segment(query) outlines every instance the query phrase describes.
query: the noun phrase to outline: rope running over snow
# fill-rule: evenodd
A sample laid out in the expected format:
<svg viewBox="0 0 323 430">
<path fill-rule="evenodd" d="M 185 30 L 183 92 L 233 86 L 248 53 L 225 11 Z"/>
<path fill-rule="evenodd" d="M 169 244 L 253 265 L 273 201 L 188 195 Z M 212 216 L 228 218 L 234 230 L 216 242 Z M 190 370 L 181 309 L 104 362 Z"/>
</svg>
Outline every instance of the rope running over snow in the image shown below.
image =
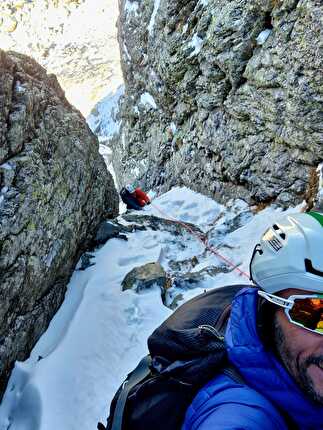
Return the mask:
<svg viewBox="0 0 323 430">
<path fill-rule="evenodd" d="M 200 235 L 195 232 L 189 225 L 171 216 L 166 214 L 163 210 L 156 205 L 151 202 L 151 206 L 153 207 L 164 217 L 181 225 L 200 241 L 204 245 L 205 249 L 209 251 L 222 260 L 228 265 L 238 272 L 240 276 L 245 276 L 250 282 L 250 277 L 247 273 L 242 270 L 235 264 L 227 258 L 220 254 L 217 249 L 210 245 L 205 235 Z"/>
</svg>

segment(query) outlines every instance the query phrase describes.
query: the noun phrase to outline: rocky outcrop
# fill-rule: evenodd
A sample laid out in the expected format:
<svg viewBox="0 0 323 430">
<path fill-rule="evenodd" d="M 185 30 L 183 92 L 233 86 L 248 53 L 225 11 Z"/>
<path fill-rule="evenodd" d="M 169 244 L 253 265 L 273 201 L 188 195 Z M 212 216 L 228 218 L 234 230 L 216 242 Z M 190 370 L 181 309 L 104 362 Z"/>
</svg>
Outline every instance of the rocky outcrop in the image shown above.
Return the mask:
<svg viewBox="0 0 323 430">
<path fill-rule="evenodd" d="M 168 282 L 166 273 L 161 265 L 157 262 L 152 263 L 148 263 L 142 266 L 136 267 L 130 272 L 126 276 L 122 282 L 122 290 L 125 291 L 131 289 L 138 293 L 156 286 L 160 288 L 164 295 L 167 288 L 167 282 Z"/>
<path fill-rule="evenodd" d="M 166 191 L 174 185 L 185 185 L 193 189 L 222 200 L 238 196 L 254 202 L 277 202 L 285 207 L 302 201 L 308 189 L 311 176 L 323 158 L 322 131 L 322 51 L 321 38 L 323 9 L 320 0 L 249 0 L 224 2 L 219 0 L 160 0 L 140 2 L 133 0 L 120 0 L 119 33 L 123 70 L 126 86 L 120 114 L 122 122 L 120 135 L 114 142 L 114 165 L 120 185 L 137 178 L 142 186 Z"/>
<path fill-rule="evenodd" d="M 229 273 L 232 269 L 223 264 L 222 266 L 214 267 L 211 266 L 196 272 L 189 272 L 179 275 L 175 276 L 172 282 L 172 287 L 178 288 L 184 290 L 195 288 L 200 285 L 201 285 L 203 281 L 208 278 L 209 279 L 214 279 L 215 276 L 220 273 Z"/>
<path fill-rule="evenodd" d="M 234 243 L 228 243 L 227 237 L 248 223 L 254 217 L 249 207 L 240 201 L 230 201 L 224 212 L 220 211 L 217 217 L 211 220 L 207 227 L 203 227 L 175 219 L 169 214 L 172 219 L 161 218 L 152 214 L 154 207 L 149 211 L 137 211 L 120 215 L 117 219 L 102 223 L 93 242 L 94 248 L 100 247 L 111 239 L 129 240 L 130 247 L 133 234 L 146 231 L 154 232 L 154 243 L 143 243 L 138 250 L 139 254 L 144 248 L 151 249 L 158 245 L 159 250 L 157 256 L 151 258 L 152 262 L 132 268 L 125 276 L 122 282 L 122 290 L 125 291 L 130 289 L 139 294 L 152 288 L 159 287 L 163 304 L 171 309 L 175 309 L 183 299 L 183 292 L 189 290 L 197 288 L 203 290 L 213 284 L 216 276 L 232 272 L 242 263 L 235 258 L 235 265 L 228 264 L 228 260 L 221 258 L 222 252 L 225 256 L 230 251 L 235 249 Z M 82 257 L 79 269 L 84 270 L 96 263 L 90 259 L 95 256 L 86 252 Z M 205 259 L 215 254 L 219 257 L 210 262 L 205 265 Z M 186 254 L 189 248 L 189 254 L 188 258 L 181 259 L 182 253 Z M 185 203 L 183 201 L 176 201 L 175 206 Z"/>
<path fill-rule="evenodd" d="M 98 141 L 89 129 L 82 115 L 68 103 L 54 75 L 50 75 L 32 59 L 20 54 L 0 51 L 0 394 L 3 389 L 13 361 L 25 359 L 36 341 L 44 331 L 63 299 L 66 285 L 72 270 L 82 250 L 93 236 L 98 225 L 104 218 L 118 215 L 118 198 L 111 176 L 98 152 Z"/>
</svg>

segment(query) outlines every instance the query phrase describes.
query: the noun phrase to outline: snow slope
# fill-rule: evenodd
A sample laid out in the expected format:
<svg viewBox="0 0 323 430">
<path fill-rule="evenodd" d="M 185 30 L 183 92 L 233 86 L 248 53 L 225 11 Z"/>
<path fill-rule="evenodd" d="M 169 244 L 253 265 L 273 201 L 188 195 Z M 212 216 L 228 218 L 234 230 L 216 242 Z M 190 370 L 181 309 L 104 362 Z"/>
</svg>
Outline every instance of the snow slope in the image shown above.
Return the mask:
<svg viewBox="0 0 323 430">
<path fill-rule="evenodd" d="M 128 233 L 128 242 L 118 239 L 112 239 L 93 253 L 92 266 L 81 272 L 79 264 L 70 281 L 64 302 L 45 333 L 34 348 L 29 359 L 24 362 L 17 361 L 0 408 L 0 430 L 94 430 L 99 420 L 105 422 L 108 411 L 108 404 L 121 381 L 147 351 L 146 338 L 172 311 L 161 303 L 160 290 L 156 289 L 138 295 L 132 291 L 121 292 L 121 283 L 125 275 L 134 267 L 157 260 L 169 271 L 169 261 L 179 261 L 198 256 L 198 265 L 194 267 L 195 271 L 211 266 L 223 264 L 215 255 L 205 251 L 201 242 L 188 233 L 180 244 L 169 232 L 148 230 Z M 175 188 L 158 198 L 140 214 L 174 218 L 196 224 L 203 232 L 209 232 L 209 241 L 243 270 L 247 271 L 252 249 L 258 238 L 271 221 L 281 214 L 280 209 L 268 208 L 257 214 L 253 214 L 243 201 L 239 200 L 224 206 L 186 188 Z M 182 291 L 185 300 L 208 288 L 221 286 L 225 284 L 246 282 L 236 271 L 230 271 L 207 279 L 199 288 Z M 120 223 L 127 223 L 120 218 Z"/>
<path fill-rule="evenodd" d="M 115 134 L 119 132 L 120 123 L 117 119 L 118 109 L 118 105 L 120 98 L 124 93 L 124 85 L 119 86 L 115 93 L 110 93 L 97 103 L 87 118 L 87 122 L 92 131 L 96 134 L 98 138 L 100 143 L 108 145 L 109 142 Z"/>
<path fill-rule="evenodd" d="M 87 123 L 93 133 L 98 137 L 99 143 L 99 152 L 103 157 L 107 167 L 113 177 L 115 185 L 117 183 L 116 176 L 112 162 L 112 150 L 109 145 L 112 138 L 119 132 L 120 122 L 117 118 L 119 107 L 118 103 L 124 92 L 124 84 L 117 89 L 115 93 L 110 93 L 96 104 L 87 118 Z M 125 205 L 120 200 L 119 211 L 122 214 L 125 210 Z"/>
</svg>

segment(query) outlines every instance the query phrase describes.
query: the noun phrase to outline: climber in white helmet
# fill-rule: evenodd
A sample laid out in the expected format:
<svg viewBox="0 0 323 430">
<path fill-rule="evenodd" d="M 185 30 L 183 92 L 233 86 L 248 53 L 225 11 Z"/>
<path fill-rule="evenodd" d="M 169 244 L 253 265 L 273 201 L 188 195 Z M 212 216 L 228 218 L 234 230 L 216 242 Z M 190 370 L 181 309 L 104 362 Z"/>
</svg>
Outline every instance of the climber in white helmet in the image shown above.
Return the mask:
<svg viewBox="0 0 323 430">
<path fill-rule="evenodd" d="M 304 430 L 323 429 L 323 214 L 316 212 L 309 212 L 284 216 L 267 230 L 254 250 L 250 265 L 251 278 L 256 287 L 242 289 L 234 298 L 225 336 L 226 347 L 229 361 L 241 376 L 243 382 L 234 380 L 230 375 L 222 373 L 217 375 L 198 392 L 187 412 L 182 430 L 235 430 L 239 429 L 258 430 L 278 430 L 297 429 Z"/>
</svg>

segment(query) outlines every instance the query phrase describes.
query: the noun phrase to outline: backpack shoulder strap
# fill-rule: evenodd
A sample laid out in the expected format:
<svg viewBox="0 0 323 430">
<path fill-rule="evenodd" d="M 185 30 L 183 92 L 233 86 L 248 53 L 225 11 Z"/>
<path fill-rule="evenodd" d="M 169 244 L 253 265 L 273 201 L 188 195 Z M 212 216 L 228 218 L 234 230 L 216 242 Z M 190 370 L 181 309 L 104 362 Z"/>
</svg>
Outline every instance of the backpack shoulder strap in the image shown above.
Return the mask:
<svg viewBox="0 0 323 430">
<path fill-rule="evenodd" d="M 222 373 L 228 376 L 237 383 L 242 385 L 246 385 L 246 382 L 235 367 L 229 364 L 227 366 L 226 365 L 222 371 Z"/>
<path fill-rule="evenodd" d="M 151 358 L 149 354 L 140 361 L 138 365 L 131 373 L 124 383 L 120 394 L 117 401 L 112 423 L 111 430 L 122 430 L 124 411 L 126 403 L 129 393 L 133 387 L 139 383 L 147 377 L 151 372 L 150 368 L 151 362 Z"/>
</svg>

